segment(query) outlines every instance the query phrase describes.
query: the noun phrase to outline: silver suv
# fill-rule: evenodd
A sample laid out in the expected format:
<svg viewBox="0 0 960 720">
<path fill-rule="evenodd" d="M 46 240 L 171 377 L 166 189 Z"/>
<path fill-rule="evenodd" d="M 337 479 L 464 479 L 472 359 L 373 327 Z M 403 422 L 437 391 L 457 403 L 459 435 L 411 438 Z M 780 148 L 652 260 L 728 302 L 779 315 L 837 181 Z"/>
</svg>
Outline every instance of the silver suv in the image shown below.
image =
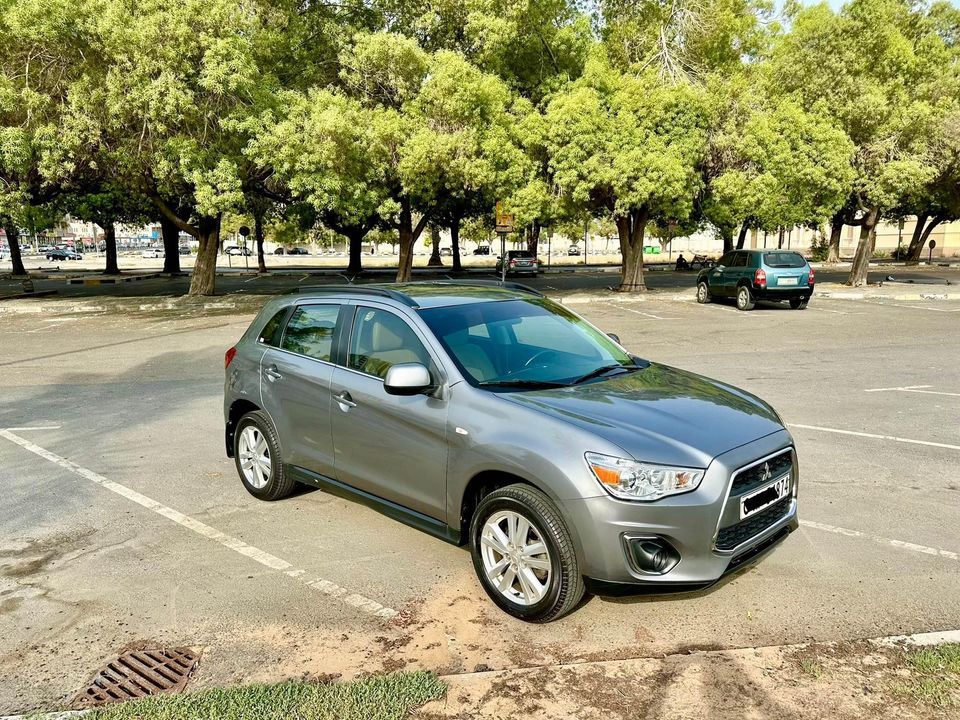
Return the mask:
<svg viewBox="0 0 960 720">
<path fill-rule="evenodd" d="M 469 545 L 479 581 L 498 607 L 526 621 L 548 621 L 573 610 L 587 590 L 605 594 L 642 585 L 668 589 L 707 585 L 761 553 L 797 527 L 797 462 L 792 440 L 775 411 L 760 399 L 728 385 L 630 355 L 615 336 L 607 336 L 573 312 L 516 283 L 434 283 L 321 287 L 270 301 L 225 358 L 225 441 L 247 491 L 264 501 L 282 499 L 298 482 L 343 493 L 449 542 Z"/>
</svg>

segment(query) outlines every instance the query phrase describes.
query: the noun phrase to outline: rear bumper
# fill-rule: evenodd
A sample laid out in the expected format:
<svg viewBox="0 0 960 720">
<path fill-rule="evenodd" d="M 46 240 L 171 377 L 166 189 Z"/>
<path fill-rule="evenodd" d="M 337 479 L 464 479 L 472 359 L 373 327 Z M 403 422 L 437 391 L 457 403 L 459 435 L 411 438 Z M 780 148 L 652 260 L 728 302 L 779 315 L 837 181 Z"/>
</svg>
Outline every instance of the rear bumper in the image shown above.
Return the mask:
<svg viewBox="0 0 960 720">
<path fill-rule="evenodd" d="M 583 573 L 594 586 L 608 584 L 687 589 L 709 585 L 777 543 L 798 526 L 796 491 L 799 477 L 797 463 L 793 464 L 792 495 L 784 502 L 785 512 L 747 540 L 728 551 L 716 548 L 718 529 L 726 508 L 731 478 L 734 472 L 760 459 L 792 447 L 792 437 L 783 430 L 718 456 L 710 465 L 700 487 L 694 492 L 667 498 L 653 503 L 632 503 L 603 496 L 566 502 L 564 509 L 578 536 L 578 549 Z M 626 541 L 634 537 L 651 537 L 666 541 L 679 554 L 679 561 L 663 575 L 641 572 L 629 556 Z"/>
<path fill-rule="evenodd" d="M 752 289 L 757 300 L 781 301 L 799 298 L 802 299 L 809 299 L 814 294 L 814 285 L 794 287 L 769 287 L 761 288 L 755 287 Z"/>
</svg>

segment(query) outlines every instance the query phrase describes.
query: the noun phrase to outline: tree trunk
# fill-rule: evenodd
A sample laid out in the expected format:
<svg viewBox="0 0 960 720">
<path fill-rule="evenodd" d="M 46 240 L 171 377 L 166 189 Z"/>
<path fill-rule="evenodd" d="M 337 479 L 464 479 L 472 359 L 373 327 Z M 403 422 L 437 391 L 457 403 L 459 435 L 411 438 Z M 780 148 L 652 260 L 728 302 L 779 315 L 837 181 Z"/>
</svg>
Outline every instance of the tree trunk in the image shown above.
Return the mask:
<svg viewBox="0 0 960 720">
<path fill-rule="evenodd" d="M 862 221 L 859 240 L 851 270 L 846 284 L 855 287 L 863 286 L 867 281 L 869 262 L 873 253 L 875 241 L 875 235 L 874 231 L 879 218 L 879 208 L 874 207 L 867 212 Z"/>
<path fill-rule="evenodd" d="M 527 250 L 532 253 L 535 258 L 538 253 L 538 247 L 541 228 L 540 223 L 535 220 L 527 230 Z"/>
<path fill-rule="evenodd" d="M 160 216 L 160 220 L 162 241 L 164 249 L 164 261 L 163 272 L 171 274 L 180 274 L 181 271 L 179 249 L 179 229 L 171 220 L 164 216 Z"/>
<path fill-rule="evenodd" d="M 363 269 L 362 262 L 362 246 L 366 231 L 352 228 L 346 231 L 346 235 L 348 239 L 348 266 L 346 272 L 350 275 L 356 275 L 361 273 Z"/>
<path fill-rule="evenodd" d="M 648 212 L 644 209 L 630 211 L 625 215 L 616 218 L 622 254 L 622 262 L 620 292 L 645 292 L 646 288 L 643 276 L 643 246 L 645 229 L 648 219 Z"/>
<path fill-rule="evenodd" d="M 440 234 L 440 230 L 437 225 L 433 224 L 430 229 L 431 235 L 431 255 L 428 261 L 428 266 L 435 267 L 442 267 L 443 263 L 440 254 L 440 243 L 441 239 Z"/>
<path fill-rule="evenodd" d="M 413 251 L 415 243 L 429 219 L 429 213 L 425 213 L 414 227 L 412 219 L 412 209 L 409 200 L 405 199 L 401 201 L 401 210 L 399 216 L 398 230 L 399 234 L 399 249 L 398 268 L 396 282 L 409 282 L 412 276 Z"/>
<path fill-rule="evenodd" d="M 263 217 L 261 212 L 254 212 L 254 236 L 257 248 L 258 270 L 259 273 L 266 273 L 267 269 L 265 264 L 264 247 L 264 236 Z"/>
<path fill-rule="evenodd" d="M 945 220 L 940 216 L 934 216 L 926 226 L 924 224 L 929 216 L 925 214 L 918 217 L 917 224 L 907 252 L 907 264 L 914 265 L 918 264 L 921 258 L 923 250 L 926 245 L 930 235 L 935 228 Z"/>
<path fill-rule="evenodd" d="M 782 249 L 783 245 L 785 229 L 784 226 L 779 226 L 778 231 L 778 249 Z"/>
<path fill-rule="evenodd" d="M 748 223 L 744 222 L 740 228 L 736 245 L 737 250 L 743 249 L 749 228 Z"/>
<path fill-rule="evenodd" d="M 202 218 L 198 223 L 196 236 L 199 243 L 199 247 L 194 267 L 188 294 L 192 296 L 206 296 L 213 295 L 215 290 L 217 256 L 219 248 L 219 236 L 220 222 L 219 218 Z"/>
<path fill-rule="evenodd" d="M 19 238 L 20 236 L 18 227 L 9 216 L 2 219 L 3 228 L 5 232 L 12 265 L 12 274 L 15 276 L 23 276 L 28 274 L 23 264 L 22 256 L 20 251 Z"/>
<path fill-rule="evenodd" d="M 840 243 L 842 231 L 844 223 L 844 217 L 842 213 L 838 213 L 831 219 L 831 231 L 828 249 L 827 263 L 837 263 L 840 259 Z"/>
<path fill-rule="evenodd" d="M 107 222 L 102 225 L 104 233 L 103 237 L 105 245 L 105 265 L 104 274 L 119 274 L 120 272 L 118 265 L 117 254 L 116 233 L 115 224 L 112 222 Z"/>
<path fill-rule="evenodd" d="M 723 255 L 733 250 L 733 229 L 729 227 L 725 227 L 721 229 L 721 233 L 723 248 Z"/>
<path fill-rule="evenodd" d="M 455 215 L 451 221 L 450 226 L 450 230 L 452 246 L 452 268 L 454 272 L 458 272 L 462 270 L 459 242 L 460 221 L 460 217 Z"/>
</svg>

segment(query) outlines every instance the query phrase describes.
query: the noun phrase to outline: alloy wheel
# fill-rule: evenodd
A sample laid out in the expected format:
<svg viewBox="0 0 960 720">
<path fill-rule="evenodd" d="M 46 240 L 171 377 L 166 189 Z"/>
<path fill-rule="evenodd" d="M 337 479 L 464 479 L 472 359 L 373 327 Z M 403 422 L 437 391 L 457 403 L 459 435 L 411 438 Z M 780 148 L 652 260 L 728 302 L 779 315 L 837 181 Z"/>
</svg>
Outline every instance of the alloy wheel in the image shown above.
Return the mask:
<svg viewBox="0 0 960 720">
<path fill-rule="evenodd" d="M 552 571 L 550 555 L 541 533 L 526 517 L 510 510 L 503 510 L 492 514 L 486 521 L 481 532 L 480 543 L 483 568 L 490 583 L 507 599 L 520 605 L 533 605 L 543 599 L 550 586 Z"/>
<path fill-rule="evenodd" d="M 270 453 L 266 438 L 260 429 L 253 425 L 248 425 L 242 429 L 238 444 L 238 454 L 240 462 L 240 468 L 246 480 L 250 486 L 258 490 L 265 487 L 270 478 L 271 472 L 271 462 Z"/>
</svg>

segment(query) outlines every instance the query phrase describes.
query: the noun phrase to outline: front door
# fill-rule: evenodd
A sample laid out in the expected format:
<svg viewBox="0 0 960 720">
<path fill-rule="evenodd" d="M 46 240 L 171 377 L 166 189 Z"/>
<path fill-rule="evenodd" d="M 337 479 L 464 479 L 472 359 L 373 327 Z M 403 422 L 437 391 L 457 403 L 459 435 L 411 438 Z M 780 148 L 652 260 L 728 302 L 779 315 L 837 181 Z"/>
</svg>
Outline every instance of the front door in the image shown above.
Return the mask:
<svg viewBox="0 0 960 720">
<path fill-rule="evenodd" d="M 383 308 L 357 306 L 349 337 L 346 367 L 336 368 L 331 386 L 333 398 L 331 414 L 337 479 L 346 484 L 439 520 L 446 521 L 446 436 L 447 404 L 445 400 L 428 395 L 396 396 L 385 393 L 383 380 L 393 364 L 417 362 L 429 367 L 434 378 L 438 378 L 438 368 L 417 331 L 401 316 Z"/>
<path fill-rule="evenodd" d="M 710 271 L 709 282 L 710 287 L 713 294 L 719 296 L 728 296 L 731 294 L 730 285 L 730 280 L 733 273 L 732 267 L 736 253 L 731 252 L 724 255 Z"/>
<path fill-rule="evenodd" d="M 276 425 L 286 463 L 306 468 L 328 477 L 333 477 L 334 471 L 330 421 L 331 403 L 330 385 L 335 367 L 331 361 L 334 337 L 341 306 L 335 303 L 317 303 L 298 306 L 292 313 L 276 347 L 269 347 L 261 360 L 261 394 L 263 405 Z"/>
</svg>

